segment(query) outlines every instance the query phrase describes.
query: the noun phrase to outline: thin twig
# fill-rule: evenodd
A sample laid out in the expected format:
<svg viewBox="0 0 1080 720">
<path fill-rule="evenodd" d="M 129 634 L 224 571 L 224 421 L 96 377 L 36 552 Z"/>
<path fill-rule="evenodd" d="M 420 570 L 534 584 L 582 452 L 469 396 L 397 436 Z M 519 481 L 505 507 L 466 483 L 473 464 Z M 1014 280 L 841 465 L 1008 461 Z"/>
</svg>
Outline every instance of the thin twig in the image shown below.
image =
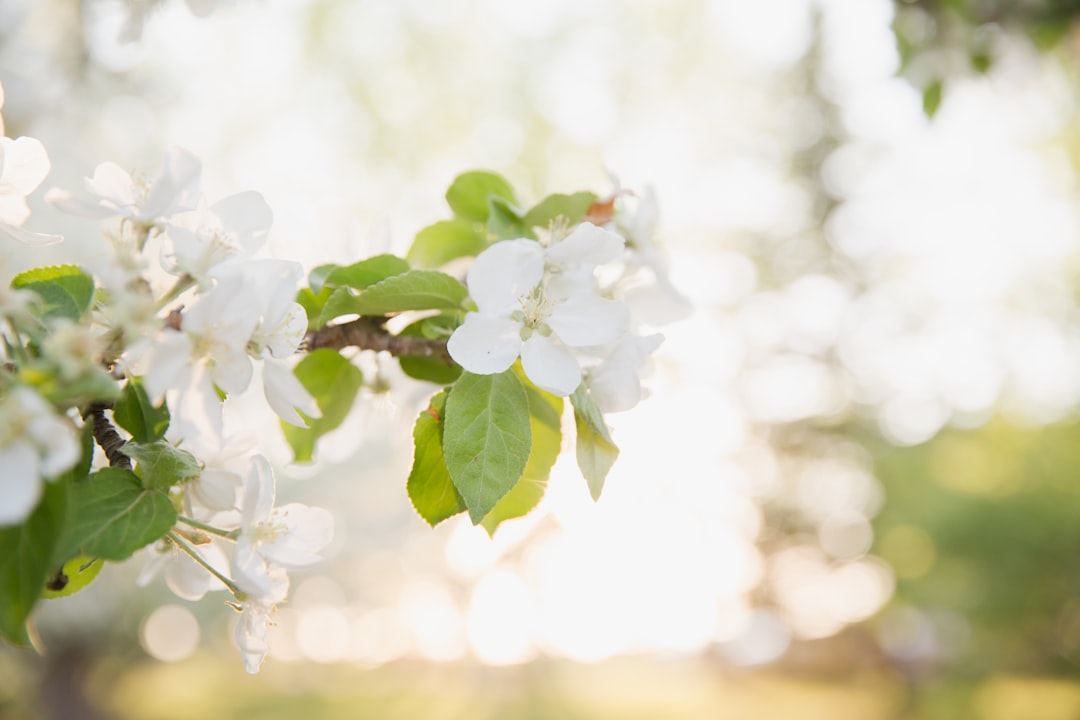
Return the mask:
<svg viewBox="0 0 1080 720">
<path fill-rule="evenodd" d="M 320 348 L 333 348 L 356 347 L 367 350 L 387 351 L 396 356 L 414 356 L 439 359 L 451 366 L 453 361 L 448 353 L 445 340 L 396 335 L 391 334 L 372 318 L 362 317 L 356 320 L 339 325 L 328 325 L 307 333 L 301 348 L 310 351 Z"/>
</svg>

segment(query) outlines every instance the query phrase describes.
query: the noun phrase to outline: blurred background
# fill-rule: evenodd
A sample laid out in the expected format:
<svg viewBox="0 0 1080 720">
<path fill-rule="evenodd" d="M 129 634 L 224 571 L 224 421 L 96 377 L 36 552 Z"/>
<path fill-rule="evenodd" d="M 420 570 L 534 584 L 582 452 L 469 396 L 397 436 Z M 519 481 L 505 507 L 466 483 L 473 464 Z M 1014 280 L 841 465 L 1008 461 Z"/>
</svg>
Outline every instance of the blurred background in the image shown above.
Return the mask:
<svg viewBox="0 0 1080 720">
<path fill-rule="evenodd" d="M 250 188 L 265 194 L 276 215 L 269 252 L 310 266 L 405 250 L 416 230 L 449 214 L 441 196 L 455 174 L 479 167 L 504 173 L 530 201 L 552 192 L 654 187 L 663 209 L 659 229 L 675 284 L 694 304 L 693 316 L 665 328 L 647 400 L 632 412 L 609 417 L 622 452 L 599 503 L 593 503 L 569 453 L 556 468 L 540 508 L 489 535 L 458 517 L 431 530 L 412 510 L 405 492 L 413 420 L 435 388 L 402 378 L 386 358 L 358 356 L 370 382 L 357 411 L 323 445 L 316 465 L 290 467 L 285 447 L 275 447 L 281 497 L 334 509 L 339 533 L 324 565 L 297 576 L 260 675 L 244 675 L 220 594 L 189 604 L 160 586 L 134 588 L 141 560 L 112 568 L 80 595 L 43 604 L 37 619 L 46 655 L 0 649 L 0 718 L 754 718 L 1054 720 L 1080 717 L 1080 428 L 1078 60 L 1077 2 L 982 0 L 521 0 L 222 0 L 203 18 L 180 0 L 4 0 L 0 5 L 0 69 L 7 134 L 39 137 L 54 163 L 45 187 L 75 188 L 104 159 L 154 175 L 166 148 L 180 144 L 204 159 L 204 188 L 212 199 Z M 45 207 L 38 192 L 27 228 L 67 234 L 61 247 L 1 249 L 16 269 L 72 259 L 99 268 L 109 253 L 96 229 Z"/>
</svg>

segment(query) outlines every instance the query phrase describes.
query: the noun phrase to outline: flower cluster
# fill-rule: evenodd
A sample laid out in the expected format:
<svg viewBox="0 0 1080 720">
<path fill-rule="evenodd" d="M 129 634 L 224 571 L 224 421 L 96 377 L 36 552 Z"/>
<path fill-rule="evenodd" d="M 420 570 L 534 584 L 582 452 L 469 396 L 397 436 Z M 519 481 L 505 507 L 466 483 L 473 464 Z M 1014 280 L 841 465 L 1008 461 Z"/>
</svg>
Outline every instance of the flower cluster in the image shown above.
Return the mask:
<svg viewBox="0 0 1080 720">
<path fill-rule="evenodd" d="M 480 254 L 468 271 L 467 284 L 476 307 L 449 339 L 448 349 L 453 359 L 472 374 L 491 374 L 505 371 L 520 357 L 524 373 L 539 387 L 561 397 L 571 395 L 583 382 L 598 406 L 604 413 L 632 409 L 642 398 L 641 376 L 650 355 L 663 340 L 660 334 L 641 334 L 641 326 L 666 323 L 678 316 L 639 318 L 640 268 L 653 267 L 654 277 L 666 283 L 666 274 L 651 263 L 637 245 L 629 245 L 616 219 L 625 223 L 626 214 L 613 214 L 602 226 L 586 220 L 569 231 L 554 227 L 546 243 L 524 238 L 496 242 Z"/>
<path fill-rule="evenodd" d="M 196 601 L 212 590 L 230 590 L 236 599 L 232 605 L 241 612 L 234 635 L 249 673 L 257 672 L 270 647 L 267 636 L 277 606 L 285 601 L 289 586 L 288 570 L 308 567 L 322 560 L 318 553 L 333 539 L 333 518 L 327 510 L 294 503 L 275 508 L 275 479 L 269 462 L 261 455 L 227 453 L 214 457 L 196 480 L 183 491 L 183 503 L 197 517 L 180 517 L 187 529 L 173 531 L 151 551 L 152 556 L 137 580 L 143 586 L 163 571 L 168 587 L 181 598 Z M 231 543 L 231 556 L 222 546 Z"/>
<path fill-rule="evenodd" d="M 277 605 L 285 600 L 289 583 L 287 570 L 313 565 L 333 534 L 329 512 L 297 504 L 275 507 L 275 481 L 269 462 L 246 444 L 224 437 L 223 396 L 246 392 L 259 367 L 267 403 L 285 422 L 300 426 L 320 414 L 317 404 L 294 374 L 290 362 L 307 330 L 307 314 L 294 300 L 303 270 L 293 262 L 253 258 L 264 243 L 272 221 L 271 211 L 259 193 L 243 192 L 211 204 L 199 192 L 201 162 L 188 151 L 173 149 L 156 177 L 148 181 L 106 161 L 97 167 L 80 195 L 59 188 L 48 191 L 46 200 L 65 212 L 108 221 L 105 233 L 115 256 L 92 277 L 73 264 L 24 272 L 0 290 L 0 350 L 4 355 L 0 392 L 0 528 L 21 525 L 43 504 L 45 483 L 65 480 L 63 492 L 94 492 L 96 483 L 117 482 L 113 490 L 144 500 L 152 494 L 166 504 L 176 524 L 158 529 L 153 558 L 139 580 L 143 584 L 160 571 L 177 595 L 194 601 L 213 589 L 230 589 L 242 614 L 235 634 L 249 672 L 256 672 L 268 649 L 266 634 Z M 30 212 L 26 200 L 50 171 L 45 149 L 33 138 L 0 138 L 0 233 L 26 245 L 63 240 L 23 229 Z M 144 397 L 135 404 L 142 420 L 121 425 L 142 437 L 126 436 L 104 414 L 125 393 Z M 87 453 L 79 435 L 92 432 L 105 457 Z M 119 559 L 138 549 L 125 547 L 96 551 Z M 161 429 L 151 430 L 143 413 L 162 413 Z M 107 461 L 113 476 L 92 472 Z"/>
<path fill-rule="evenodd" d="M 112 162 L 101 163 L 85 183 L 88 199 L 60 189 L 50 190 L 45 199 L 62 210 L 88 217 L 120 217 L 122 222 L 112 238 L 119 257 L 116 266 L 132 268 L 112 281 L 119 296 L 129 296 L 132 307 L 128 316 L 103 318 L 115 342 L 126 348 L 115 359 L 121 367 L 143 378 L 153 399 L 166 398 L 174 416 L 169 438 L 215 444 L 224 430 L 219 390 L 227 394 L 244 393 L 253 378 L 253 361 L 263 364 L 264 392 L 271 408 L 288 424 L 306 425 L 298 411 L 317 418 L 319 409 L 285 362 L 296 352 L 307 326 L 307 315 L 294 299 L 303 271 L 298 264 L 286 261 L 249 259 L 262 247 L 272 222 L 271 210 L 258 192 L 246 191 L 208 205 L 197 189 L 202 165 L 193 154 L 179 148 L 170 151 L 158 176 L 150 182 L 138 180 Z M 139 287 L 142 268 L 130 258 L 145 256 L 144 249 L 151 238 L 160 242 L 160 268 L 178 279 L 161 300 L 151 294 L 131 295 L 131 287 Z M 171 313 L 160 319 L 153 312 L 162 304 L 178 303 Z"/>
</svg>

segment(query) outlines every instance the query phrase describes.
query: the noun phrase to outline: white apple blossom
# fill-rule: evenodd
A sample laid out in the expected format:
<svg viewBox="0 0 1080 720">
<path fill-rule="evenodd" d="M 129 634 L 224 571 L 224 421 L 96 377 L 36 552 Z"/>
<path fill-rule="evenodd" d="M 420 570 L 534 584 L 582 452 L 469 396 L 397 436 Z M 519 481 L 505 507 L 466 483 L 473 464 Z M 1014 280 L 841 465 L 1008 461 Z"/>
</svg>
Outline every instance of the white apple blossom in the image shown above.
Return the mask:
<svg viewBox="0 0 1080 720">
<path fill-rule="evenodd" d="M 603 413 L 627 411 L 637 405 L 642 398 L 641 373 L 651 355 L 663 341 L 663 335 L 653 334 L 648 336 L 626 335 L 614 344 L 603 360 L 597 365 L 586 370 L 586 382 L 590 395 Z"/>
<path fill-rule="evenodd" d="M 570 395 L 581 382 L 581 366 L 569 348 L 602 345 L 612 342 L 624 332 L 627 324 L 627 310 L 621 303 L 601 297 L 582 280 L 582 270 L 594 268 L 593 248 L 587 243 L 573 243 L 553 257 L 552 270 L 546 269 L 546 250 L 536 241 L 517 239 L 497 242 L 479 255 L 469 271 L 467 280 L 470 293 L 477 306 L 477 311 L 468 313 L 462 325 L 453 333 L 448 343 L 449 354 L 470 373 L 491 374 L 506 371 L 520 355 L 525 373 L 539 387 L 560 396 Z M 567 282 L 569 270 L 574 280 Z"/>
<path fill-rule="evenodd" d="M 234 637 L 243 657 L 246 671 L 251 674 L 257 673 L 270 648 L 268 638 L 269 628 L 273 625 L 272 617 L 276 611 L 277 602 L 262 596 L 252 596 L 238 605 L 241 615 L 235 627 Z"/>
<path fill-rule="evenodd" d="M 31 137 L 21 137 L 14 139 L 0 136 L 0 232 L 24 244 L 37 245 L 51 244 L 61 241 L 63 237 L 32 232 L 21 227 L 31 213 L 25 200 L 43 181 L 50 171 L 50 164 L 46 151 L 40 142 Z"/>
<path fill-rule="evenodd" d="M 5 394 L 0 400 L 0 475 L 0 526 L 20 524 L 30 514 L 42 496 L 44 480 L 55 478 L 75 465 L 81 457 L 81 446 L 73 426 L 56 413 L 50 405 L 34 390 L 21 384 L 5 389 Z"/>
<path fill-rule="evenodd" d="M 169 273 L 193 277 L 204 288 L 208 283 L 208 275 L 214 267 L 227 260 L 249 258 L 262 246 L 272 223 L 272 211 L 260 194 L 253 191 L 246 191 L 221 200 L 210 207 L 175 216 L 170 221 L 161 264 Z"/>
<path fill-rule="evenodd" d="M 173 148 L 166 155 L 161 172 L 152 182 L 137 179 L 115 163 L 107 161 L 97 166 L 92 177 L 84 180 L 90 199 L 78 198 L 68 191 L 56 187 L 47 192 L 46 200 L 60 209 L 70 213 L 87 217 L 103 217 L 119 216 L 144 226 L 152 226 L 173 215 L 195 209 L 199 200 L 198 186 L 201 173 L 201 162 L 195 155 L 181 148 Z"/>
<path fill-rule="evenodd" d="M 199 601 L 207 592 L 227 589 L 224 584 L 190 556 L 187 552 L 180 549 L 171 541 L 164 540 L 147 549 L 150 559 L 140 572 L 135 583 L 140 587 L 145 587 L 160 573 L 164 574 L 166 584 L 173 593 L 184 600 Z M 204 562 L 223 574 L 228 571 L 228 559 L 223 550 L 213 541 L 203 544 L 190 546 L 192 551 L 198 553 Z"/>
<path fill-rule="evenodd" d="M 241 590 L 272 598 L 279 582 L 277 570 L 299 569 L 315 564 L 323 558 L 317 553 L 331 541 L 333 533 L 333 518 L 327 510 L 294 503 L 275 508 L 275 479 L 269 463 L 264 457 L 256 455 L 244 480 L 244 489 L 241 510 L 241 523 L 233 557 L 233 576 Z"/>
</svg>

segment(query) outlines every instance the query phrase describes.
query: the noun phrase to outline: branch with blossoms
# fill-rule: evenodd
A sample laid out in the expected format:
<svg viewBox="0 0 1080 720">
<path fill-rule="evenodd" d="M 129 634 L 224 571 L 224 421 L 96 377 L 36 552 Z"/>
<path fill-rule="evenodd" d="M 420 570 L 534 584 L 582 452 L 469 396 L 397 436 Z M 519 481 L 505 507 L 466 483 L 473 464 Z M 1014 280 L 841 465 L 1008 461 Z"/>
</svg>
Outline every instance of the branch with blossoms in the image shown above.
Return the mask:
<svg viewBox="0 0 1080 720">
<path fill-rule="evenodd" d="M 105 562 L 123 562 L 137 553 L 149 556 L 139 585 L 160 574 L 176 595 L 193 601 L 212 591 L 226 591 L 240 614 L 235 636 L 248 670 L 255 673 L 269 650 L 268 635 L 277 608 L 288 596 L 290 571 L 314 565 L 333 536 L 331 513 L 299 504 L 276 506 L 273 469 L 255 444 L 225 435 L 227 400 L 261 386 L 267 409 L 277 415 L 296 462 L 313 461 L 321 438 L 344 422 L 365 383 L 356 352 L 389 352 L 409 378 L 432 384 L 433 395 L 415 422 L 413 464 L 404 488 L 420 517 L 433 526 L 461 512 L 493 534 L 502 522 L 525 515 L 538 504 L 562 445 L 562 414 L 573 412 L 577 463 L 595 499 L 619 453 L 603 416 L 633 408 L 644 395 L 641 377 L 663 336 L 645 331 L 686 312 L 685 301 L 668 282 L 662 257 L 651 241 L 656 210 L 651 197 L 618 190 L 603 199 L 590 192 L 552 195 L 526 207 L 506 180 L 493 172 L 468 172 L 456 178 L 445 196 L 453 216 L 420 230 L 404 258 L 388 254 L 304 271 L 296 263 L 259 256 L 273 220 L 263 196 L 248 190 L 211 203 L 200 191 L 201 161 L 185 150 L 173 149 L 154 178 L 141 181 L 109 161 L 96 167 L 81 192 L 52 188 L 45 199 L 61 210 L 98 222 L 112 258 L 98 269 L 62 264 L 17 273 L 0 292 L 0 468 L 0 634 L 11 643 L 29 645 L 33 609 L 41 599 L 74 593 L 92 581 Z M 25 246 L 59 242 L 62 238 L 29 230 L 26 200 L 50 170 L 45 149 L 34 139 L 0 137 L 0 234 Z M 464 279 L 444 271 L 450 265 L 469 267 Z"/>
</svg>

